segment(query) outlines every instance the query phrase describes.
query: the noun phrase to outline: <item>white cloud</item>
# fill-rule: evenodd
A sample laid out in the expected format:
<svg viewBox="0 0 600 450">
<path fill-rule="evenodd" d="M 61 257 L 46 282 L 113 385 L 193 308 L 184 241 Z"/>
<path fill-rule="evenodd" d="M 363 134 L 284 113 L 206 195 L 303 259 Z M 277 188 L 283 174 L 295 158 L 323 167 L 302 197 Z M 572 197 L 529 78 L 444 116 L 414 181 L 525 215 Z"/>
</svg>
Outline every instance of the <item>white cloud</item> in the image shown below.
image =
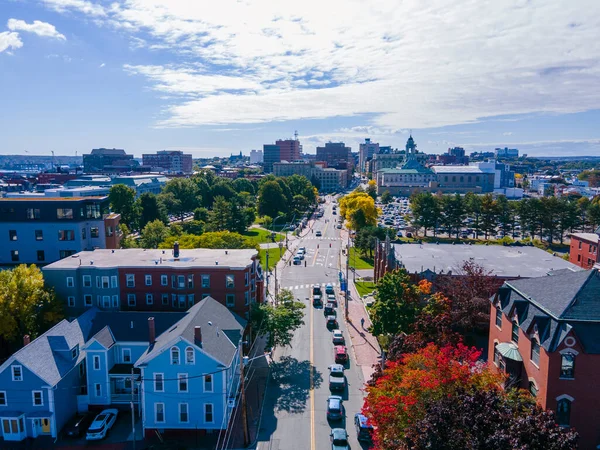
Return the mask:
<svg viewBox="0 0 600 450">
<path fill-rule="evenodd" d="M 47 37 L 62 40 L 66 40 L 65 36 L 57 31 L 54 25 L 37 20 L 30 24 L 26 23 L 25 21 L 12 18 L 8 20 L 7 26 L 10 31 L 20 31 L 33 33 L 41 37 Z"/>
<path fill-rule="evenodd" d="M 184 0 L 120 0 L 108 7 L 82 0 L 43 0 L 55 9 L 84 12 L 130 36 L 132 43 L 162 52 L 161 57 L 171 51 L 174 64 L 125 66 L 127 72 L 144 76 L 158 95 L 172 95 L 159 126 L 175 127 L 208 124 L 251 123 L 364 115 L 369 117 L 370 125 L 380 130 L 433 127 L 472 122 L 484 117 L 542 112 L 567 113 L 600 108 L 600 41 L 597 37 L 600 26 L 600 2 L 594 0 L 538 2 L 534 4 L 519 0 L 494 1 L 490 0 L 431 0 L 425 5 L 418 0 L 366 2 L 357 0 L 304 0 L 301 7 L 289 2 L 223 0 L 209 4 Z"/>
<path fill-rule="evenodd" d="M 504 131 L 503 136 L 510 136 L 514 133 L 512 132 L 508 131 L 510 132 L 505 132 Z"/>
<path fill-rule="evenodd" d="M 0 53 L 10 49 L 17 49 L 22 47 L 23 44 L 17 32 L 0 32 Z"/>
<path fill-rule="evenodd" d="M 99 68 L 102 68 L 106 66 L 106 64 L 105 63 L 101 63 L 99 66 Z"/>
</svg>

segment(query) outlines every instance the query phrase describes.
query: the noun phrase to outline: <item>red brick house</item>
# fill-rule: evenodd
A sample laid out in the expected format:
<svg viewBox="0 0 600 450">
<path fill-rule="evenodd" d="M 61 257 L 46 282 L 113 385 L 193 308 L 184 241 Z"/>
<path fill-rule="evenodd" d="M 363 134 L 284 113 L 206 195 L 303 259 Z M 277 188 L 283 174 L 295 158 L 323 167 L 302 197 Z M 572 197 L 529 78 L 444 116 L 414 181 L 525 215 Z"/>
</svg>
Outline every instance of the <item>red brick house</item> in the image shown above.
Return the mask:
<svg viewBox="0 0 600 450">
<path fill-rule="evenodd" d="M 576 272 L 565 270 L 544 277 L 506 281 L 491 300 L 491 310 L 489 344 L 489 364 L 507 374 L 506 388 L 513 387 L 527 389 L 543 408 L 554 410 L 559 425 L 574 428 L 580 434 L 580 449 L 595 449 L 600 443 L 600 335 L 600 271 L 596 269 Z"/>
<path fill-rule="evenodd" d="M 569 261 L 585 269 L 591 269 L 596 263 L 600 262 L 599 250 L 600 230 L 599 226 L 595 233 L 573 233 L 570 237 L 570 244 Z"/>
</svg>

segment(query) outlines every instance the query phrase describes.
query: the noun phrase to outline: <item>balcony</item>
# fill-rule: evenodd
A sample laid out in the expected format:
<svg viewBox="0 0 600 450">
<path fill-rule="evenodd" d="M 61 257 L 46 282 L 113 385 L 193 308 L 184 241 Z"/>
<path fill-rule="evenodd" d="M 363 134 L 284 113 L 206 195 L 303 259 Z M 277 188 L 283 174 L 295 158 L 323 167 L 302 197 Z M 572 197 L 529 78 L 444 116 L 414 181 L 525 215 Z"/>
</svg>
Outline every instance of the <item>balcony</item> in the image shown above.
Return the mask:
<svg viewBox="0 0 600 450">
<path fill-rule="evenodd" d="M 131 402 L 138 403 L 139 401 L 139 393 L 135 392 L 132 397 L 131 390 L 127 393 L 111 393 L 111 404 L 127 404 Z"/>
</svg>

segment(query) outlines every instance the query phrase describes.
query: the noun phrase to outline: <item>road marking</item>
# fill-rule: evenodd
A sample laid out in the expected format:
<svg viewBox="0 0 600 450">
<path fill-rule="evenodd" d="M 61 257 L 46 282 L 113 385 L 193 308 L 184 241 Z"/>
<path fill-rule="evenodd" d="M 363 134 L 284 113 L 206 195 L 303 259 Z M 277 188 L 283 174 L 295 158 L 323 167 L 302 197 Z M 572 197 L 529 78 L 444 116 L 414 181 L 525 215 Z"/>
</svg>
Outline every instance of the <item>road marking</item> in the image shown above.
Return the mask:
<svg viewBox="0 0 600 450">
<path fill-rule="evenodd" d="M 318 249 L 315 253 L 315 255 L 313 259 L 312 265 L 314 266 L 317 258 L 319 254 L 319 253 Z"/>
<path fill-rule="evenodd" d="M 314 360 L 314 340 L 313 336 L 314 318 L 314 309 L 311 305 L 310 310 L 310 353 L 309 357 L 310 365 L 310 399 L 311 421 L 311 450 L 316 450 L 315 433 L 315 423 L 314 425 L 315 415 L 314 398 L 315 394 L 314 387 L 314 372 L 313 368 Z"/>
</svg>

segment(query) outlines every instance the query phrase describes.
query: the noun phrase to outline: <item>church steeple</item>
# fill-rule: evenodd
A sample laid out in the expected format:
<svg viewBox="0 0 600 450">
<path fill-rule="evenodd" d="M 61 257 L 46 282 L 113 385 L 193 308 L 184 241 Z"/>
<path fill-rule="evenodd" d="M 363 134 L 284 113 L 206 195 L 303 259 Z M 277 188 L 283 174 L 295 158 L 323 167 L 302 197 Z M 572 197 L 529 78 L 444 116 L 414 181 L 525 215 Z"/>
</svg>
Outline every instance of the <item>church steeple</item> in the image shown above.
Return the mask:
<svg viewBox="0 0 600 450">
<path fill-rule="evenodd" d="M 417 146 L 413 139 L 412 134 L 410 134 L 405 147 L 407 156 L 415 154 Z"/>
</svg>

